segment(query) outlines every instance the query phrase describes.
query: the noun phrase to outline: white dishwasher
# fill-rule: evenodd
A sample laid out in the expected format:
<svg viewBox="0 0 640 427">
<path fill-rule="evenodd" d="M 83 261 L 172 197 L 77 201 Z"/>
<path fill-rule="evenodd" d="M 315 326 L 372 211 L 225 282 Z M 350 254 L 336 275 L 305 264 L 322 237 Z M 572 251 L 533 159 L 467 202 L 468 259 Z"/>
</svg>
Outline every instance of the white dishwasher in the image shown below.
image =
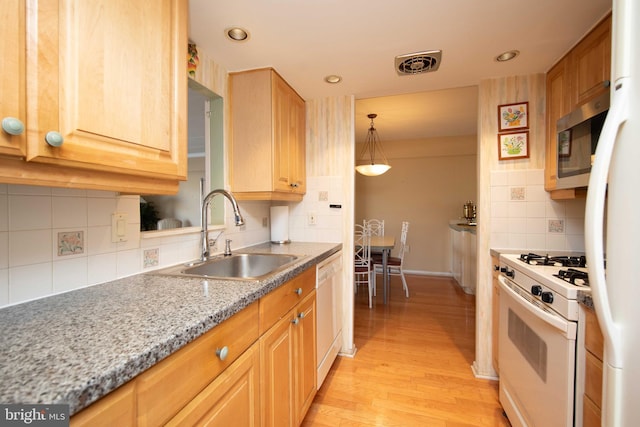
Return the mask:
<svg viewBox="0 0 640 427">
<path fill-rule="evenodd" d="M 316 301 L 317 307 L 317 388 L 320 388 L 341 347 L 342 333 L 342 251 L 339 251 L 317 265 Z"/>
</svg>

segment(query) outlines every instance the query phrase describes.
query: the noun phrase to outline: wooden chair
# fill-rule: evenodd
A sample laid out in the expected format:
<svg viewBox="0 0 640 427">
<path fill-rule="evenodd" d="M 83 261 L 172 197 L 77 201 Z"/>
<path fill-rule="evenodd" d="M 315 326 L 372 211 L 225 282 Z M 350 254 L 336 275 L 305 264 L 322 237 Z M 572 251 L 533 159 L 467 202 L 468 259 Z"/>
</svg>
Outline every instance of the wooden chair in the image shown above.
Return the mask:
<svg viewBox="0 0 640 427">
<path fill-rule="evenodd" d="M 357 224 L 355 225 L 354 242 L 354 250 L 355 254 L 354 261 L 354 293 L 357 293 L 360 285 L 365 284 L 367 285 L 369 296 L 369 308 L 372 308 L 372 300 L 373 286 L 372 277 L 373 271 L 370 253 L 370 235 L 367 230 L 363 225 Z"/>
<path fill-rule="evenodd" d="M 404 220 L 402 227 L 399 252 L 397 257 L 389 257 L 387 263 L 387 268 L 389 276 L 396 275 L 401 277 L 406 297 L 409 298 L 409 292 L 403 268 L 404 255 L 406 246 L 409 224 L 410 223 Z M 383 270 L 382 259 L 375 258 L 373 262 L 373 287 L 375 290 L 376 284 L 376 274 L 382 274 Z"/>
</svg>

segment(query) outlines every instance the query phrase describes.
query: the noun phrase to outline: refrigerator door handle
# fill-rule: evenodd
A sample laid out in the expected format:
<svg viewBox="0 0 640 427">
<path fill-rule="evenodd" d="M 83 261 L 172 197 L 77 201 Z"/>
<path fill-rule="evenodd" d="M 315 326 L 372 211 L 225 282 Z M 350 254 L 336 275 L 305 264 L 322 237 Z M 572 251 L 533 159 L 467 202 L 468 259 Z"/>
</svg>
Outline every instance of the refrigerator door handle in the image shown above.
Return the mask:
<svg viewBox="0 0 640 427">
<path fill-rule="evenodd" d="M 588 263 L 590 285 L 599 323 L 604 335 L 605 345 L 609 364 L 618 368 L 622 368 L 621 340 L 619 330 L 613 319 L 605 281 L 603 229 L 604 219 L 604 205 L 610 164 L 616 140 L 620 127 L 624 124 L 628 117 L 629 78 L 621 78 L 615 82 L 611 105 L 597 145 L 594 162 L 591 170 L 585 210 L 585 249 Z"/>
</svg>

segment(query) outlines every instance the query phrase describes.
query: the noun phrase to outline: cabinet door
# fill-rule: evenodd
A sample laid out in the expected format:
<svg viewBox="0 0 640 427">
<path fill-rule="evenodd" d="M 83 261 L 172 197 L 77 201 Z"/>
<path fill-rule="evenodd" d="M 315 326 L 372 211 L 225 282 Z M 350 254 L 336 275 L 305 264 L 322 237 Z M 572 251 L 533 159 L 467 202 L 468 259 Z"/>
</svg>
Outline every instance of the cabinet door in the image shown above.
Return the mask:
<svg viewBox="0 0 640 427">
<path fill-rule="evenodd" d="M 24 126 L 26 122 L 25 89 L 26 74 L 25 69 L 25 0 L 0 0 L 0 43 L 0 80 L 0 120 L 7 118 L 14 118 L 20 120 Z M 24 156 L 26 152 L 26 131 L 19 135 L 12 135 L 0 129 L 0 154 L 4 154 L 16 156 Z"/>
<path fill-rule="evenodd" d="M 135 425 L 135 381 L 131 381 L 117 389 L 95 403 L 71 417 L 70 422 L 70 426 L 75 427 L 91 427 L 130 426 Z"/>
<path fill-rule="evenodd" d="M 582 40 L 574 49 L 570 54 L 573 86 L 572 93 L 572 109 L 609 90 L 607 84 L 611 78 L 611 16 L 609 16 Z"/>
<path fill-rule="evenodd" d="M 293 323 L 296 319 L 292 310 L 261 337 L 260 342 L 261 407 L 262 427 L 289 425 L 293 426 L 295 421 L 294 398 L 294 384 L 295 376 L 293 364 L 294 352 Z"/>
<path fill-rule="evenodd" d="M 570 94 L 568 68 L 568 59 L 564 58 L 549 71 L 546 78 L 546 126 L 547 130 L 545 156 L 545 190 L 550 191 L 555 190 L 557 183 L 557 129 L 556 124 L 558 119 L 569 113 L 570 109 Z"/>
<path fill-rule="evenodd" d="M 296 378 L 295 382 L 296 408 L 296 412 L 297 426 L 301 423 L 316 394 L 317 386 L 316 337 L 316 294 L 315 291 L 297 306 L 296 312 L 299 322 L 293 325 L 295 341 L 295 366 Z"/>
<path fill-rule="evenodd" d="M 73 167 L 171 179 L 186 177 L 186 94 L 187 2 L 179 0 L 98 0 L 94 1 L 70 0 L 62 2 L 27 0 L 27 51 L 28 55 L 27 116 L 27 160 Z M 58 132 L 65 140 L 58 148 L 45 143 L 45 135 L 51 131 Z"/>
<path fill-rule="evenodd" d="M 171 420 L 165 425 L 170 426 L 247 426 L 256 427 L 260 425 L 259 402 L 259 345 L 256 343 L 228 368 Z"/>
<path fill-rule="evenodd" d="M 290 157 L 291 161 L 291 182 L 294 187 L 294 192 L 301 194 L 306 194 L 306 109 L 304 100 L 295 93 L 293 93 L 291 99 L 291 133 L 290 137 L 292 142 L 291 153 Z"/>
<path fill-rule="evenodd" d="M 292 191 L 291 172 L 291 160 L 295 160 L 295 153 L 290 152 L 294 142 L 291 137 L 291 127 L 293 126 L 291 114 L 292 110 L 291 88 L 274 72 L 272 72 L 273 104 L 274 115 L 273 120 L 274 129 L 273 136 L 273 162 L 274 166 L 273 173 L 273 187 L 275 191 Z"/>
</svg>

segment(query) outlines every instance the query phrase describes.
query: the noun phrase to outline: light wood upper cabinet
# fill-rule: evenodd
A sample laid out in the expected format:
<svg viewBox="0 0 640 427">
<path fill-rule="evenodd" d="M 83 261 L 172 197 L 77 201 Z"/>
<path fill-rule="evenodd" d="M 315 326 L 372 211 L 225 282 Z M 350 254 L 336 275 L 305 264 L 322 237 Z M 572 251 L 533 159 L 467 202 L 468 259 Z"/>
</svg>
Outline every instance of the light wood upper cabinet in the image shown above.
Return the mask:
<svg viewBox="0 0 640 427">
<path fill-rule="evenodd" d="M 0 17 L 2 24 L 0 28 L 0 55 L 2 59 L 0 63 L 0 120 L 11 118 L 19 120 L 24 127 L 26 122 L 25 87 L 26 76 L 25 55 L 25 25 L 26 19 L 24 1 L 8 0 L 0 0 Z M 26 151 L 26 131 L 16 136 L 0 129 L 0 154 L 6 154 L 16 156 L 24 156 Z"/>
<path fill-rule="evenodd" d="M 571 79 L 573 86 L 571 93 L 572 97 L 572 109 L 584 103 L 609 90 L 609 82 L 611 78 L 611 16 L 604 20 L 579 43 L 572 51 L 569 57 L 570 63 L 569 68 L 572 74 Z"/>
<path fill-rule="evenodd" d="M 602 21 L 588 34 L 564 57 L 549 70 L 546 77 L 546 126 L 545 171 L 545 189 L 551 193 L 551 199 L 558 199 L 574 198 L 585 193 L 574 189 L 568 189 L 556 190 L 557 180 L 557 120 L 569 113 L 586 102 L 609 90 L 609 83 L 611 71 L 611 14 Z"/>
<path fill-rule="evenodd" d="M 305 153 L 305 102 L 273 69 L 268 68 L 230 74 L 232 136 L 230 152 L 231 188 L 236 198 L 247 200 L 280 200 L 299 201 L 306 192 Z"/>
<path fill-rule="evenodd" d="M 180 0 L 102 0 L 89 2 L 78 0 L 55 2 L 31 0 L 3 1 L 2 14 L 18 15 L 16 20 L 3 19 L 2 35 L 16 43 L 2 43 L 3 57 L 13 59 L 2 64 L 2 115 L 23 116 L 26 131 L 24 139 L 2 136 L 0 149 L 0 181 L 13 183 L 132 191 L 147 189 L 150 194 L 177 192 L 178 181 L 186 178 L 187 165 L 186 150 L 186 97 L 187 2 Z M 59 147 L 46 142 L 51 131 L 59 134 L 63 141 Z"/>
<path fill-rule="evenodd" d="M 121 0 L 50 2 L 33 0 L 28 3 L 28 108 L 27 115 L 28 141 L 27 160 L 77 167 L 169 178 L 186 177 L 185 131 L 186 93 L 186 2 L 178 0 L 137 1 Z M 65 140 L 61 147 L 53 147 L 45 142 L 45 135 L 51 131 L 59 132 Z"/>
<path fill-rule="evenodd" d="M 557 183 L 557 130 L 556 121 L 570 112 L 570 94 L 568 68 L 568 58 L 565 58 L 558 63 L 547 73 L 546 80 L 546 124 L 547 134 L 545 164 L 545 190 L 550 191 L 555 190 Z"/>
</svg>

